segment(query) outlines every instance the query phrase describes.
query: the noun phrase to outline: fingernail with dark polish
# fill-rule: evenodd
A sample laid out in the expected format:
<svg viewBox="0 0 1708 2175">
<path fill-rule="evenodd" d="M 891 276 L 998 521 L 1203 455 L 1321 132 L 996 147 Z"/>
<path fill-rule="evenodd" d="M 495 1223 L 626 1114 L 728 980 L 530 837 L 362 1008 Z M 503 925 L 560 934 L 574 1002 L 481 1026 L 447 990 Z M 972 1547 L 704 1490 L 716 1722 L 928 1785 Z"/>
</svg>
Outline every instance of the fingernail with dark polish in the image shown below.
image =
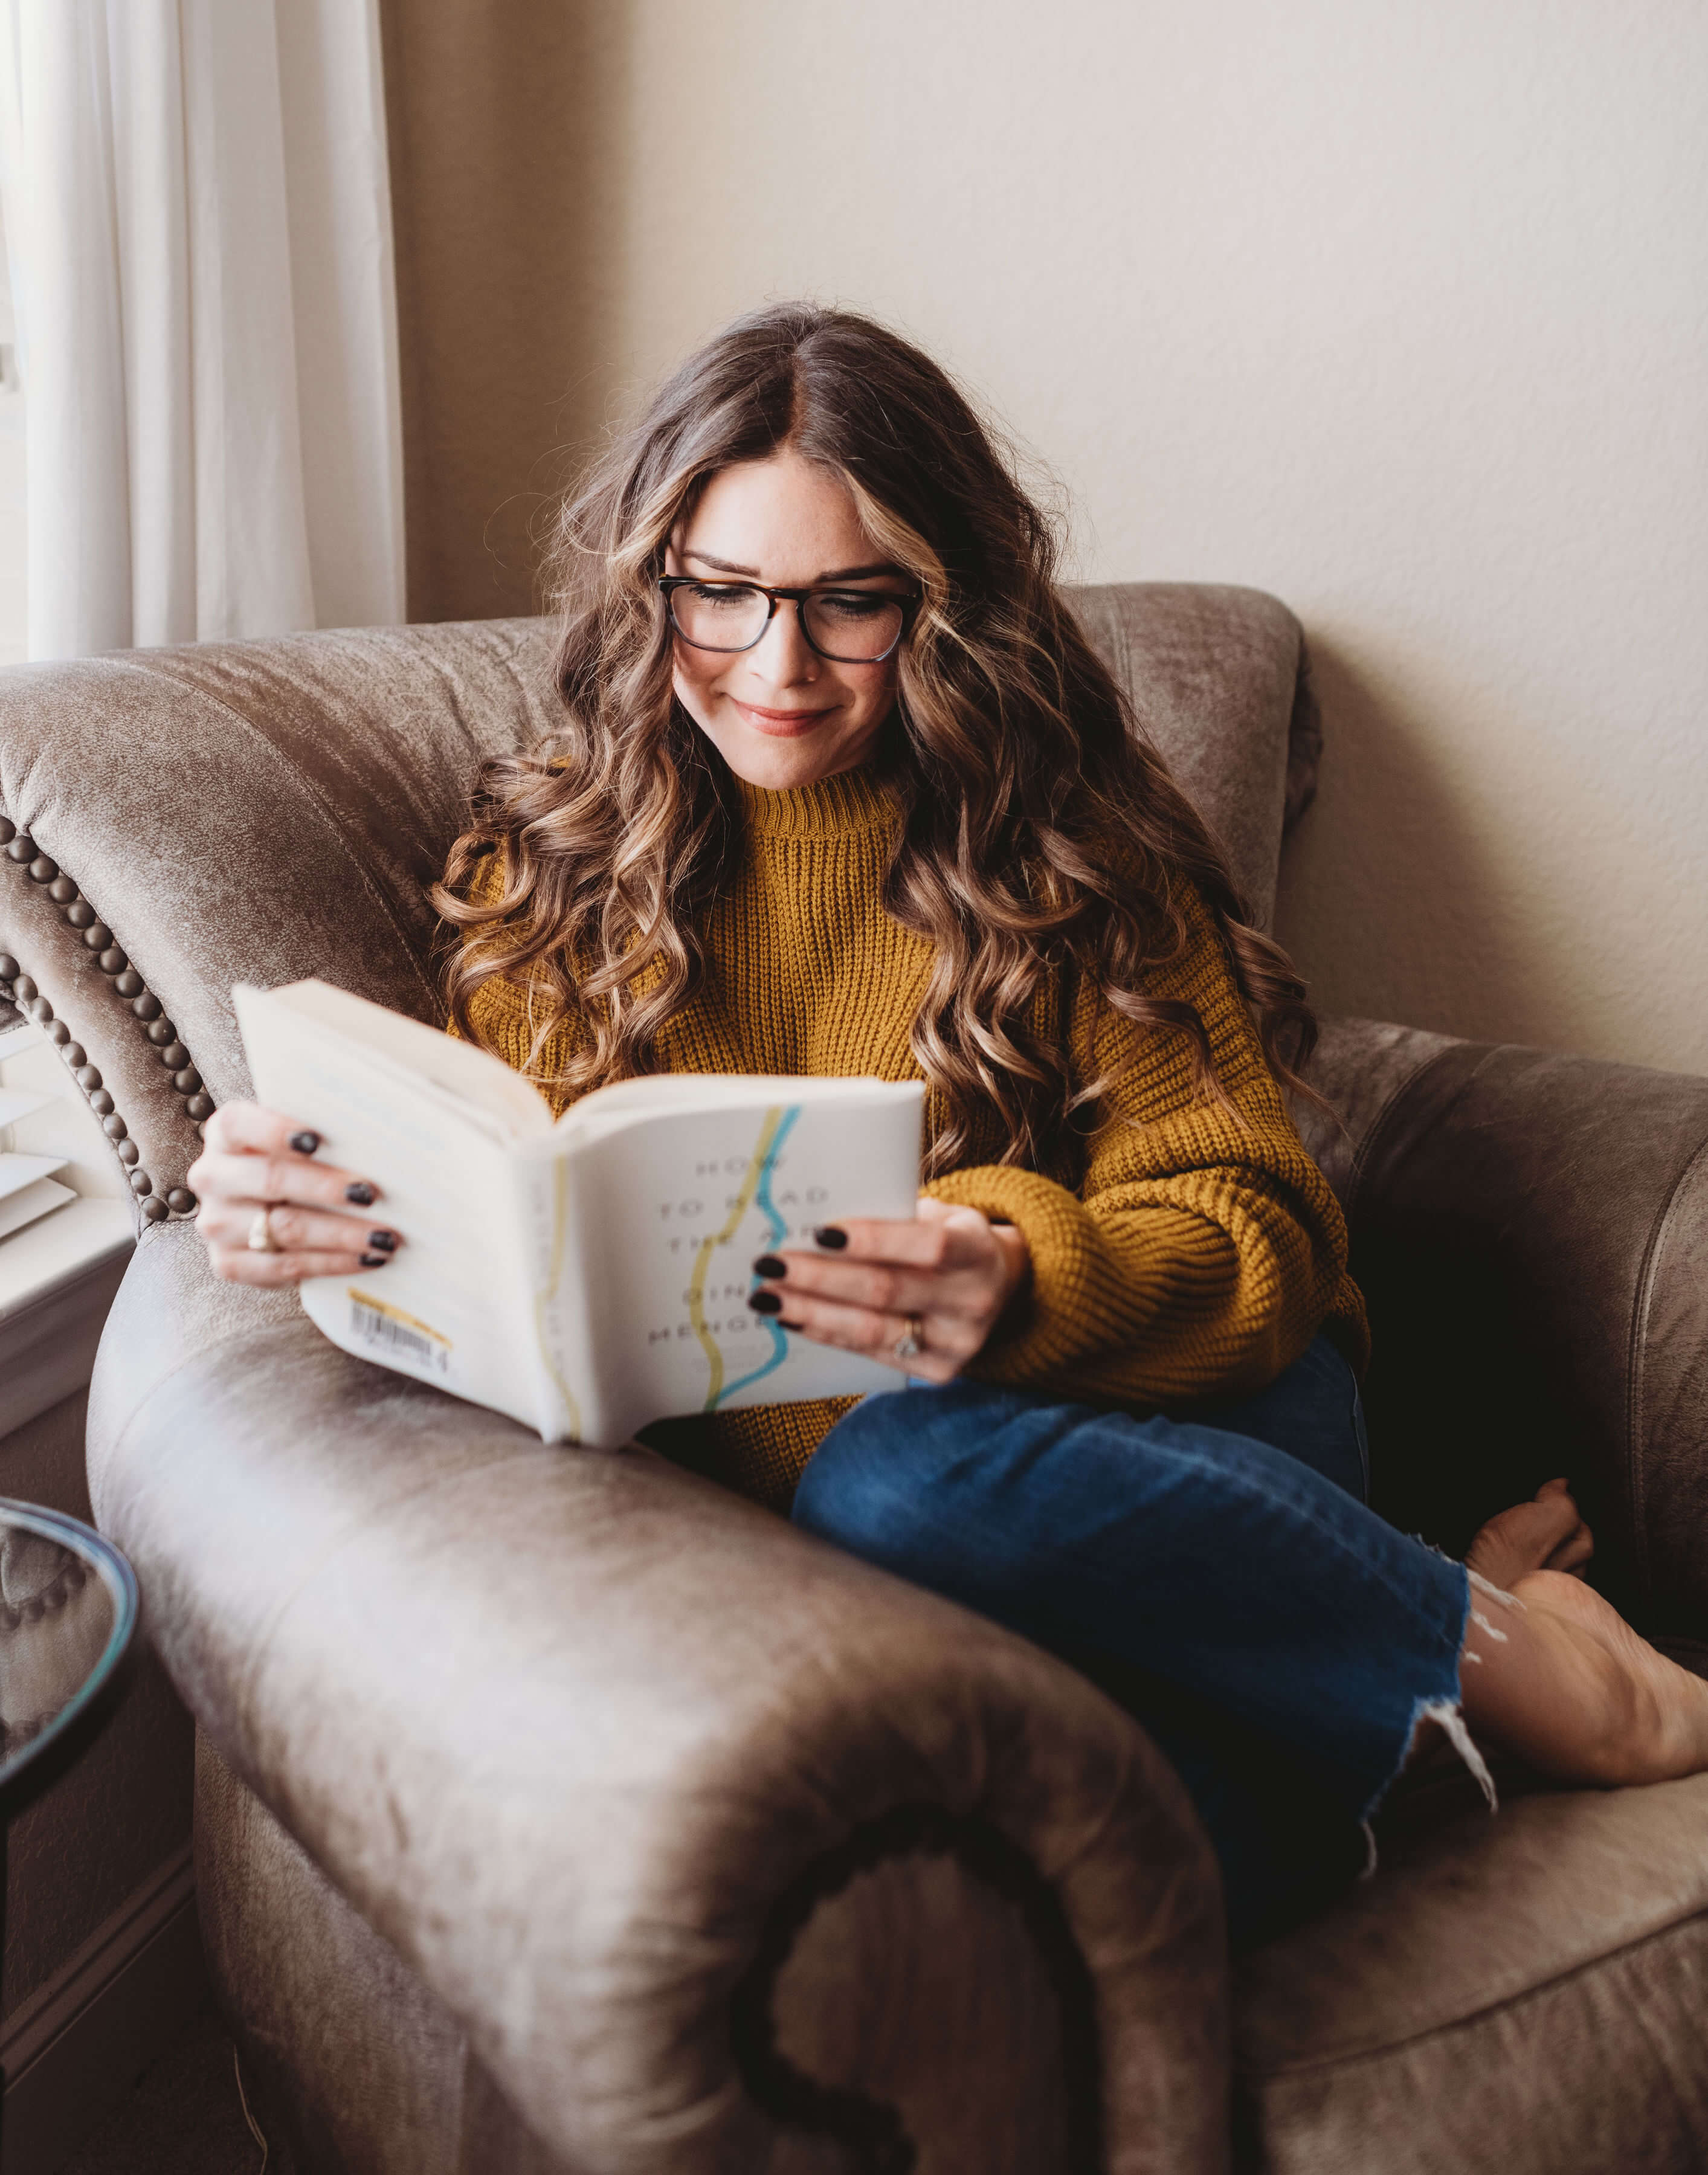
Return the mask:
<svg viewBox="0 0 1708 2175">
<path fill-rule="evenodd" d="M 293 1151 L 306 1156 L 312 1156 L 317 1152 L 321 1143 L 321 1137 L 317 1131 L 304 1129 L 290 1136 L 289 1145 Z"/>
<path fill-rule="evenodd" d="M 816 1244 L 827 1250 L 838 1250 L 844 1249 L 848 1243 L 848 1235 L 842 1228 L 832 1225 L 816 1228 L 813 1234 Z"/>
<path fill-rule="evenodd" d="M 762 1290 L 751 1295 L 748 1304 L 754 1312 L 765 1315 L 773 1315 L 780 1313 L 783 1304 L 782 1298 L 773 1291 Z"/>
<path fill-rule="evenodd" d="M 369 1234 L 368 1244 L 372 1248 L 387 1255 L 395 1251 L 399 1243 L 398 1234 L 387 1230 L 375 1230 Z"/>
<path fill-rule="evenodd" d="M 787 1264 L 776 1255 L 766 1254 L 756 1258 L 752 1264 L 753 1274 L 765 1279 L 778 1279 L 786 1276 Z"/>
<path fill-rule="evenodd" d="M 371 1205 L 377 1196 L 377 1189 L 366 1181 L 355 1181 L 345 1188 L 345 1198 L 354 1205 L 361 1206 Z"/>
<path fill-rule="evenodd" d="M 366 1269 L 371 1269 L 388 1265 L 389 1256 L 384 1253 L 371 1252 L 366 1253 L 360 1257 L 360 1266 Z"/>
</svg>

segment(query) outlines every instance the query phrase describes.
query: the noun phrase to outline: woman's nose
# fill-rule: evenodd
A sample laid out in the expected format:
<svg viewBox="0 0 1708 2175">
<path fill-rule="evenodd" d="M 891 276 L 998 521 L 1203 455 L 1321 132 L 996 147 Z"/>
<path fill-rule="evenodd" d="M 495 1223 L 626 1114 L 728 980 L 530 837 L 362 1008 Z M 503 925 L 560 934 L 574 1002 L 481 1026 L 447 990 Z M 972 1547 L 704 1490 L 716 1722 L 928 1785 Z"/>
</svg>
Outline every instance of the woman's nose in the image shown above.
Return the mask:
<svg viewBox="0 0 1708 2175">
<path fill-rule="evenodd" d="M 759 644 L 751 654 L 778 684 L 787 685 L 816 677 L 818 659 L 805 639 L 800 620 L 800 604 L 794 599 L 781 599 Z"/>
</svg>

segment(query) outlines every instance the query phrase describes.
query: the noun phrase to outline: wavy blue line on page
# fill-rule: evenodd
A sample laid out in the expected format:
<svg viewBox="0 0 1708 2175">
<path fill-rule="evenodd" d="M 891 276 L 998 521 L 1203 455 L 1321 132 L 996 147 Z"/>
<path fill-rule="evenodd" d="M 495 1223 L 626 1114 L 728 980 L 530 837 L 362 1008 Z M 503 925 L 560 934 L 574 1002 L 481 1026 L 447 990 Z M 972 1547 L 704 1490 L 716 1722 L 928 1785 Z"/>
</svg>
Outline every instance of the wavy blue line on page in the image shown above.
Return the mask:
<svg viewBox="0 0 1708 2175">
<path fill-rule="evenodd" d="M 786 1139 L 799 1116 L 800 1105 L 789 1108 L 765 1157 L 755 1196 L 755 1206 L 767 1217 L 769 1227 L 767 1244 L 774 1248 L 787 1236 L 787 1223 L 771 1198 L 771 1187 L 775 1165 Z M 726 1385 L 715 1402 L 721 1405 L 737 1392 L 774 1371 L 789 1355 L 788 1335 L 773 1319 L 763 1322 L 773 1340 L 772 1353 L 760 1367 Z"/>
</svg>

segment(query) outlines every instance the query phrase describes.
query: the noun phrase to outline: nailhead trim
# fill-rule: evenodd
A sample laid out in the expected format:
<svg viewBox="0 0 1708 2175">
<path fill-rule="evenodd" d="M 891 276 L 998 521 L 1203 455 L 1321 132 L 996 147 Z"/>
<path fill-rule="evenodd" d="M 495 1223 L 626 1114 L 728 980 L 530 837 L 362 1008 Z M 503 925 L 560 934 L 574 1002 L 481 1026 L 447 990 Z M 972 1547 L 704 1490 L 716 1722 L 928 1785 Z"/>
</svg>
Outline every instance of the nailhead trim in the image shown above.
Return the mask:
<svg viewBox="0 0 1708 2175">
<path fill-rule="evenodd" d="M 93 1574 L 76 1557 L 71 1557 L 56 1573 L 46 1587 L 19 1603 L 0 1605 L 0 1641 L 59 1611 L 89 1582 Z M 62 1704 L 24 1717 L 0 1721 L 0 1755 L 9 1755 L 37 1736 L 64 1711 Z"/>
<path fill-rule="evenodd" d="M 187 1115 L 199 1135 L 216 1107 L 175 1027 L 78 887 L 26 834 L 0 816 L 0 851 L 30 881 L 45 887 L 68 924 L 98 956 L 96 964 L 129 1006 L 183 1101 Z M 140 1167 L 139 1152 L 100 1073 L 31 978 L 10 955 L 0 952 L 0 996 L 40 1025 L 57 1047 L 123 1165 L 143 1218 L 152 1223 L 194 1214 L 198 1204 L 194 1193 L 181 1184 L 158 1193 L 150 1174 Z"/>
<path fill-rule="evenodd" d="M 62 1608 L 73 1595 L 81 1591 L 91 1575 L 83 1563 L 73 1556 L 61 1565 L 46 1586 L 19 1603 L 0 1605 L 0 1635 L 14 1631 L 23 1624 L 33 1623 Z"/>
</svg>

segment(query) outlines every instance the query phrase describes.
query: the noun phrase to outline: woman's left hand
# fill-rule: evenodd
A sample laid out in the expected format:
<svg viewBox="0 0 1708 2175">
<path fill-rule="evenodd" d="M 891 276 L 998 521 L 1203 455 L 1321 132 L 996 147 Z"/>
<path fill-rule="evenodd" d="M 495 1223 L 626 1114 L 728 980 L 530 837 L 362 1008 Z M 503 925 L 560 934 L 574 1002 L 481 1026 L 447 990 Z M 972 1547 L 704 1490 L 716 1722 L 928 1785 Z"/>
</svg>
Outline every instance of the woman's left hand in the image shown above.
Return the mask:
<svg viewBox="0 0 1708 2175">
<path fill-rule="evenodd" d="M 761 1256 L 753 1266 L 759 1284 L 751 1301 L 756 1310 L 821 1342 L 872 1356 L 919 1380 L 946 1383 L 983 1349 L 997 1322 L 1030 1275 L 1026 1239 L 1013 1225 L 994 1224 L 979 1212 L 921 1197 L 913 1220 L 848 1219 L 816 1232 L 814 1248 Z M 916 1323 L 919 1349 L 911 1356 L 898 1356 L 896 1348 Z"/>
</svg>

